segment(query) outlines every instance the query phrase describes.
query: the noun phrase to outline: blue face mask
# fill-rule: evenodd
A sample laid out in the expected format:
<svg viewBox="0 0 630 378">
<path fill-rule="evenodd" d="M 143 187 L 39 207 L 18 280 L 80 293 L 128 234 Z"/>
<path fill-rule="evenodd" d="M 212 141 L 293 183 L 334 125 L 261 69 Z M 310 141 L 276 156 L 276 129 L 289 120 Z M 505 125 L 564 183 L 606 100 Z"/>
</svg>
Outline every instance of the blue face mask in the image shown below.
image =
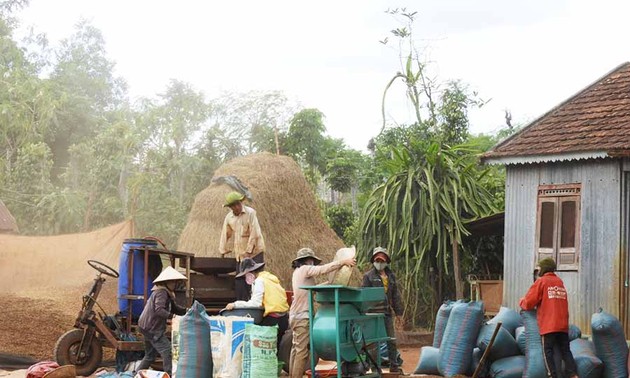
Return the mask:
<svg viewBox="0 0 630 378">
<path fill-rule="evenodd" d="M 380 271 L 384 270 L 387 266 L 388 264 L 385 262 L 373 262 L 373 266 L 377 269 L 376 270 Z"/>
</svg>

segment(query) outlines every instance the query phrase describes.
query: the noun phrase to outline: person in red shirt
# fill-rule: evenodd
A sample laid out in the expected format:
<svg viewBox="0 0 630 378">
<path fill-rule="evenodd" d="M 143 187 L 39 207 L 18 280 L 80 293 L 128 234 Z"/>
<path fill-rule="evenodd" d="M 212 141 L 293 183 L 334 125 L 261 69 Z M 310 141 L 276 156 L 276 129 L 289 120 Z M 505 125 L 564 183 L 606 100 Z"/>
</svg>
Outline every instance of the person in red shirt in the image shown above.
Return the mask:
<svg viewBox="0 0 630 378">
<path fill-rule="evenodd" d="M 555 274 L 556 264 L 552 258 L 546 258 L 539 261 L 537 267 L 539 277 L 530 288 L 525 296 L 520 301 L 519 305 L 524 310 L 530 310 L 537 309 L 537 321 L 542 341 L 546 369 L 549 377 L 556 378 L 560 376 L 554 362 L 554 347 L 558 347 L 565 365 L 566 372 L 569 377 L 577 377 L 577 368 L 569 346 L 568 332 L 569 328 L 569 320 L 567 293 L 562 280 Z"/>
</svg>

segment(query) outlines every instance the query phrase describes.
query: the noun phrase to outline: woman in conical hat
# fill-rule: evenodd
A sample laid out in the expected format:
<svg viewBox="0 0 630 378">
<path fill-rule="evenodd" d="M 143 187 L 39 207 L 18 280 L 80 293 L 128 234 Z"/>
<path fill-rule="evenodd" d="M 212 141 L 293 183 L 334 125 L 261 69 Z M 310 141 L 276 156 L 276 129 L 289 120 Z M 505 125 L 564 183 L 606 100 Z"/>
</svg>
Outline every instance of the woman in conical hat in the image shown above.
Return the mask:
<svg viewBox="0 0 630 378">
<path fill-rule="evenodd" d="M 143 311 L 140 316 L 138 323 L 139 328 L 144 337 L 145 347 L 145 355 L 137 370 L 148 369 L 159 353 L 163 360 L 163 370 L 171 376 L 172 370 L 171 341 L 166 336 L 166 330 L 167 320 L 174 315 L 185 315 L 186 309 L 177 305 L 175 301 L 174 289 L 178 282 L 188 280 L 185 276 L 173 268 L 168 265 L 153 282 L 155 284 L 150 297 L 146 303 Z"/>
</svg>

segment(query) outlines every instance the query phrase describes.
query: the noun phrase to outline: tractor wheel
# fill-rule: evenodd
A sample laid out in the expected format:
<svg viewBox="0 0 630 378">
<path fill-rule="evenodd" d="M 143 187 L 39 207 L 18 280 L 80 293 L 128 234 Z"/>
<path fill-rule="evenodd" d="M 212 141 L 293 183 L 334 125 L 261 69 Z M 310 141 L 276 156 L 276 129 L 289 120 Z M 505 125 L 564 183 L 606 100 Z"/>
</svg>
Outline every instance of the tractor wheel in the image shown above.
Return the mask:
<svg viewBox="0 0 630 378">
<path fill-rule="evenodd" d="M 102 347 L 95 335 L 92 339 L 91 343 L 85 355 L 79 355 L 79 348 L 85 331 L 81 329 L 74 329 L 65 333 L 58 339 L 54 348 L 54 354 L 56 361 L 60 366 L 67 365 L 75 365 L 77 376 L 90 376 L 100 365 L 102 361 L 102 356 L 103 352 Z"/>
<path fill-rule="evenodd" d="M 280 362 L 284 362 L 283 369 L 285 372 L 289 373 L 289 363 L 292 346 L 292 330 L 288 329 L 284 334 L 278 347 L 278 359 Z M 305 367 L 305 371 L 310 369 L 310 353 L 307 361 L 308 361 Z M 315 359 L 318 360 L 318 356 L 315 356 Z"/>
</svg>

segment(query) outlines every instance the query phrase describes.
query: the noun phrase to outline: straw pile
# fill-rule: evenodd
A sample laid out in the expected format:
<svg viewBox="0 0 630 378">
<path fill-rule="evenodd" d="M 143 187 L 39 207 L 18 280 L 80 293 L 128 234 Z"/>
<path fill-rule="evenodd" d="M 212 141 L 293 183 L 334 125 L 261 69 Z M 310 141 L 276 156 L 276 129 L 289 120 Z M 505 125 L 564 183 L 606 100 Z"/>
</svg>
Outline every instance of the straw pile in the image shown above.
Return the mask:
<svg viewBox="0 0 630 378">
<path fill-rule="evenodd" d="M 266 245 L 265 258 L 267 269 L 279 277 L 287 289 L 289 289 L 292 271 L 290 264 L 298 249 L 310 246 L 326 262 L 331 261 L 337 249 L 342 248 L 343 243 L 324 221 L 314 195 L 299 167 L 291 158 L 267 153 L 261 153 L 235 159 L 221 166 L 215 173 L 215 177 L 230 175 L 236 176 L 252 193 L 253 201 L 247 204 L 256 210 Z M 225 195 L 233 190 L 228 185 L 212 184 L 196 196 L 187 224 L 179 240 L 178 250 L 193 252 L 197 256 L 219 257 L 218 247 L 224 219 L 229 210 L 223 206 Z"/>
</svg>

